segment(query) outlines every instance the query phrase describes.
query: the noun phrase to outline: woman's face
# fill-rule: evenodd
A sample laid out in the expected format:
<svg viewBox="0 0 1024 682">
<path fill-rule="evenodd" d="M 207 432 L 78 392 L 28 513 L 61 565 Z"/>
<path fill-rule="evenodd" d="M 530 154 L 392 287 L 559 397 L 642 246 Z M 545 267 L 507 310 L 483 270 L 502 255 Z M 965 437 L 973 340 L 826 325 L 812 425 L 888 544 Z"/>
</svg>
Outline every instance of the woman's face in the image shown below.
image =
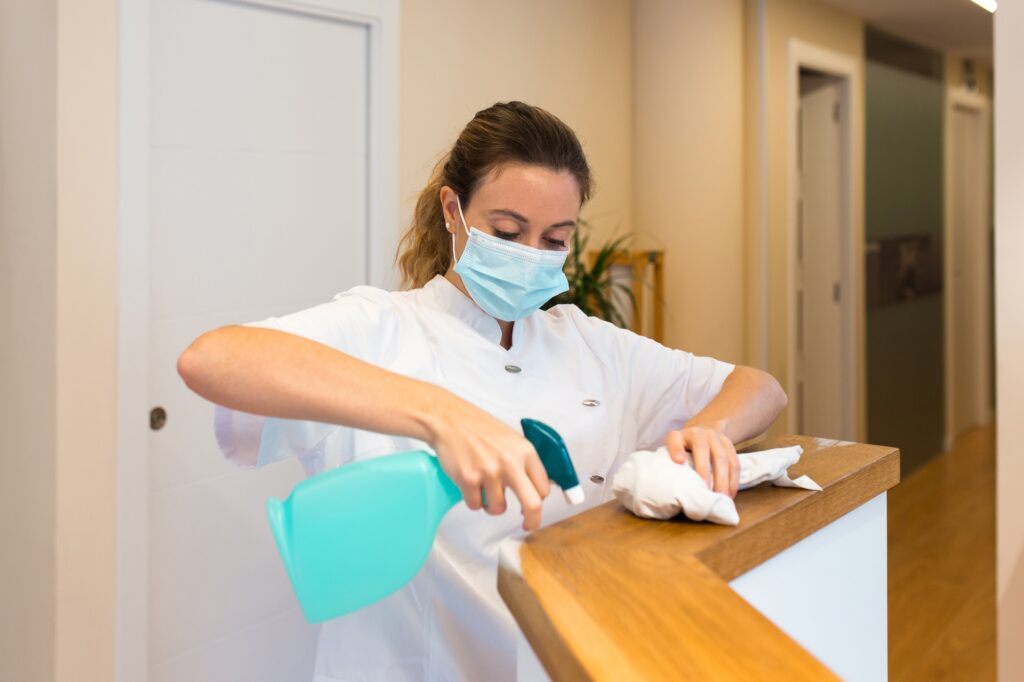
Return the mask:
<svg viewBox="0 0 1024 682">
<path fill-rule="evenodd" d="M 461 207 L 467 225 L 465 230 L 459 214 L 455 191 L 446 186 L 441 189 L 441 199 L 446 222 L 455 236 L 455 253 L 460 256 L 468 237 L 467 228 L 474 228 L 503 239 L 542 250 L 567 250 L 577 224 L 581 201 L 578 183 L 570 171 L 558 172 L 542 166 L 513 163 L 500 166 L 490 172 L 476 190 L 468 204 Z"/>
</svg>

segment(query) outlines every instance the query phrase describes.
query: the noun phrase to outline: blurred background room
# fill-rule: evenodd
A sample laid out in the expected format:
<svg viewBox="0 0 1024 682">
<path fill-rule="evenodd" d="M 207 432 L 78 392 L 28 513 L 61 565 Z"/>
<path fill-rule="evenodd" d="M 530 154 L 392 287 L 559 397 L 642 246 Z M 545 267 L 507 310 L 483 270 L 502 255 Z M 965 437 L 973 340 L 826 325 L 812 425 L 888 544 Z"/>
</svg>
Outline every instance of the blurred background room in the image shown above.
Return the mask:
<svg viewBox="0 0 1024 682">
<path fill-rule="evenodd" d="M 297 462 L 244 473 L 223 459 L 213 437 L 211 407 L 184 387 L 175 370 L 176 355 L 203 330 L 307 307 L 360 283 L 396 289 L 395 246 L 436 160 L 475 112 L 497 101 L 521 100 L 552 111 L 578 133 L 596 177 L 596 193 L 582 213 L 592 251 L 621 237 L 617 276 L 637 284 L 635 302 L 619 301 L 625 323 L 667 345 L 765 369 L 783 383 L 790 405 L 771 431 L 899 447 L 901 482 L 888 496 L 888 663 L 890 680 L 1024 680 L 1024 462 L 1024 126 L 1024 5 L 1015 0 L 865 0 L 0 0 L 0 406 L 3 562 L 0 571 L 0 680 L 309 680 L 316 630 L 302 620 L 265 529 L 262 500 L 283 495 L 304 476 Z"/>
</svg>

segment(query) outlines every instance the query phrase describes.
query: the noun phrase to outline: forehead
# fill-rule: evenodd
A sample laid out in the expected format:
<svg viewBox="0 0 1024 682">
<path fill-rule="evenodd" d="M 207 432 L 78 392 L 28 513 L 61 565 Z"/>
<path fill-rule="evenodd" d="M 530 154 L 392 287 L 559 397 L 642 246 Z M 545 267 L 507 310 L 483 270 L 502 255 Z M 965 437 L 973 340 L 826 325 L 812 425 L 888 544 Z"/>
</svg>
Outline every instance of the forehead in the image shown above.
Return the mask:
<svg viewBox="0 0 1024 682">
<path fill-rule="evenodd" d="M 568 171 L 556 171 L 543 166 L 520 164 L 503 164 L 491 170 L 484 178 L 474 192 L 471 202 L 478 210 L 501 209 L 515 210 L 531 218 L 557 216 L 553 221 L 577 218 L 581 200 L 579 186 L 574 176 Z"/>
</svg>

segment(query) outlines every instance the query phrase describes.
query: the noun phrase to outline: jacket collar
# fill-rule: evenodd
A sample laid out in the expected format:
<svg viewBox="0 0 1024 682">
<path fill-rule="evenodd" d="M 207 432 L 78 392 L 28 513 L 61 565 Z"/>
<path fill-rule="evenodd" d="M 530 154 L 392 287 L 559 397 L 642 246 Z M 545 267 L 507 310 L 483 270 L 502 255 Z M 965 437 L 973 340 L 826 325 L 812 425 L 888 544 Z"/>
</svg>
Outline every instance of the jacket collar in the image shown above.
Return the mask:
<svg viewBox="0 0 1024 682">
<path fill-rule="evenodd" d="M 423 290 L 434 307 L 450 314 L 466 324 L 493 343 L 500 344 L 501 332 L 498 322 L 477 305 L 475 301 L 456 287 L 453 283 L 439 273 L 423 286 Z"/>
</svg>

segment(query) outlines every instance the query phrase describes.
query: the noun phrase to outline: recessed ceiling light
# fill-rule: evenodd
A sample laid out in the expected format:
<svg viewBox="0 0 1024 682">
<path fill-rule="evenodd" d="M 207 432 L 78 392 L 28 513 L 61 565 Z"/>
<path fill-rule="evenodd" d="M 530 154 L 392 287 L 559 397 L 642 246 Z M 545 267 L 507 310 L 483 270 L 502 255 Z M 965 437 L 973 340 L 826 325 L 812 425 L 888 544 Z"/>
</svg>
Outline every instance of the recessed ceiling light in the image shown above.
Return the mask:
<svg viewBox="0 0 1024 682">
<path fill-rule="evenodd" d="M 990 12 L 995 12 L 997 8 L 997 4 L 996 0 L 972 0 L 972 2 Z"/>
</svg>

